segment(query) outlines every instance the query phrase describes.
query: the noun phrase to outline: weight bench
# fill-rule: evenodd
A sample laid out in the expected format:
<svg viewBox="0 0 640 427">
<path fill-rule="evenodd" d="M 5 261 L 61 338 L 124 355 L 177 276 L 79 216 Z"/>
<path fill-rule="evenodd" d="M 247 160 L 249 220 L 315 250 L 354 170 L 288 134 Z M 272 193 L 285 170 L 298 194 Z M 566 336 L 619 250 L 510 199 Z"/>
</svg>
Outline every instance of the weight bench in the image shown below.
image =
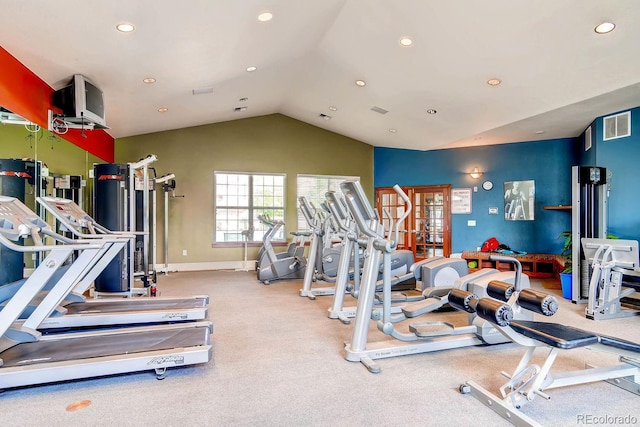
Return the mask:
<svg viewBox="0 0 640 427">
<path fill-rule="evenodd" d="M 497 396 L 473 381 L 469 381 L 461 385 L 459 389 L 462 394 L 471 394 L 504 418 L 517 425 L 529 425 L 536 426 L 541 425 L 519 410 L 526 404 L 539 395 L 548 401 L 550 397 L 545 391 L 555 388 L 588 383 L 604 380 L 640 396 L 640 344 L 610 336 L 598 334 L 569 326 L 549 322 L 522 320 L 513 320 L 514 312 L 528 310 L 547 316 L 553 315 L 558 309 L 557 300 L 552 296 L 533 289 L 516 290 L 506 302 L 491 298 L 479 298 L 471 293 L 458 289 L 451 292 L 449 296 L 449 304 L 458 309 L 476 313 L 480 317 L 490 322 L 502 333 L 514 342 L 528 348 L 512 374 L 501 373 L 509 379 L 500 389 L 501 396 Z M 576 371 L 551 373 L 551 368 L 560 351 L 567 351 L 578 348 L 587 348 L 619 355 L 619 365 L 595 368 L 591 367 Z M 537 348 L 546 348 L 549 352 L 547 358 L 541 366 L 530 363 Z"/>
</svg>

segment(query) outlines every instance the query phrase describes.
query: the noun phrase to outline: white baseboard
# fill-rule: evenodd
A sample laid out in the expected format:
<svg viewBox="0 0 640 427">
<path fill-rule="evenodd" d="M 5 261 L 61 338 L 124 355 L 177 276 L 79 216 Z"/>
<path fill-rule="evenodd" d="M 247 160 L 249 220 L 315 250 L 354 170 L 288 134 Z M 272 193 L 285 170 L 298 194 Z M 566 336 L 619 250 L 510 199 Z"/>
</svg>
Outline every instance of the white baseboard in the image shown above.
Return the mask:
<svg viewBox="0 0 640 427">
<path fill-rule="evenodd" d="M 256 260 L 247 260 L 245 265 L 245 261 L 230 261 L 212 262 L 190 263 L 169 263 L 168 268 L 169 272 L 192 271 L 223 270 L 241 270 L 254 271 Z M 35 269 L 31 268 L 24 268 L 24 277 L 29 277 Z M 156 272 L 165 272 L 165 264 L 156 264 Z"/>
<path fill-rule="evenodd" d="M 253 271 L 255 267 L 255 260 L 246 260 L 246 265 L 244 261 L 228 261 L 212 262 L 190 263 L 169 263 L 168 268 L 169 272 L 192 271 L 219 270 L 244 270 Z M 156 264 L 156 271 L 161 272 L 165 271 L 165 264 Z"/>
</svg>

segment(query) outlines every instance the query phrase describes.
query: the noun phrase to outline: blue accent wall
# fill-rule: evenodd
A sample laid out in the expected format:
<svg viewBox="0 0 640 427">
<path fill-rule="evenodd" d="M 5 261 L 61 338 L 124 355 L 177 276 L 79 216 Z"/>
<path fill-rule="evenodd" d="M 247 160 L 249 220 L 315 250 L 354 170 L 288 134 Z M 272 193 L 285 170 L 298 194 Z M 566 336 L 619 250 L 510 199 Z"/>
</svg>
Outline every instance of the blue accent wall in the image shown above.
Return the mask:
<svg viewBox="0 0 640 427">
<path fill-rule="evenodd" d="M 534 253 L 560 253 L 562 241 L 557 238 L 561 232 L 571 228 L 571 211 L 544 210 L 544 206 L 571 205 L 571 166 L 577 164 L 576 148 L 582 146 L 583 138 L 567 138 L 550 140 L 442 150 L 422 151 L 375 147 L 374 152 L 374 187 L 430 185 L 451 184 L 452 188 L 472 188 L 472 214 L 452 214 L 452 253 L 461 252 L 465 250 L 474 250 L 490 237 L 494 236 L 500 241 L 513 249 Z M 535 221 L 505 221 L 504 216 L 504 182 L 535 180 Z M 477 181 L 468 175 L 476 167 L 485 173 Z M 489 191 L 482 190 L 482 183 L 487 180 L 493 181 L 494 188 Z M 498 208 L 498 214 L 489 214 L 489 207 Z M 467 226 L 467 220 L 476 220 L 476 226 Z"/>
<path fill-rule="evenodd" d="M 592 124 L 592 148 L 584 153 L 584 144 L 582 147 L 583 157 L 591 156 L 592 163 L 587 163 L 607 168 L 609 188 L 608 211 L 608 232 L 624 239 L 640 240 L 640 177 L 638 173 L 640 169 L 640 107 L 631 109 L 631 136 L 603 141 L 603 117 L 597 118 Z"/>
</svg>

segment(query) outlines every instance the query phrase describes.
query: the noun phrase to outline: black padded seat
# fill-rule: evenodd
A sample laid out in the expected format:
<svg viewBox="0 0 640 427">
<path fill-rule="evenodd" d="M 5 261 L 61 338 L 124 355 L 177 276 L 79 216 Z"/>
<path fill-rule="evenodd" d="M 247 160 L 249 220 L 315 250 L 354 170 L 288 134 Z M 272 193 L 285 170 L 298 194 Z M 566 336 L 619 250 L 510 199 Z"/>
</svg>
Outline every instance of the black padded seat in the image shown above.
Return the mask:
<svg viewBox="0 0 640 427">
<path fill-rule="evenodd" d="M 511 321 L 510 326 L 517 332 L 525 336 L 557 348 L 566 349 L 571 349 L 596 344 L 599 342 L 599 337 L 592 333 L 572 327 L 554 323 L 531 321 Z"/>
<path fill-rule="evenodd" d="M 602 335 L 604 336 L 600 336 L 600 343 L 603 345 L 610 346 L 616 348 L 622 349 L 622 350 L 634 352 L 640 354 L 640 344 L 624 340 L 619 338 L 608 336 Z"/>
<path fill-rule="evenodd" d="M 627 279 L 629 278 L 624 278 L 622 281 L 622 286 L 625 287 L 629 287 L 635 289 L 636 291 L 640 291 L 640 279 L 636 278 L 634 278 L 631 280 Z"/>
</svg>

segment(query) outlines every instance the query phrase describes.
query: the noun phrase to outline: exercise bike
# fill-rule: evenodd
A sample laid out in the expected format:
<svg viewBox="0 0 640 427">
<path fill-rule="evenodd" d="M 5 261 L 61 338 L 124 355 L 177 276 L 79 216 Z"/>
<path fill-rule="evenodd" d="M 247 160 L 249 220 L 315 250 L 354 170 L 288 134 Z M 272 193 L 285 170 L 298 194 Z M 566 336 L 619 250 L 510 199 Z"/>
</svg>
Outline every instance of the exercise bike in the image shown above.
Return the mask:
<svg viewBox="0 0 640 427">
<path fill-rule="evenodd" d="M 278 233 L 285 224 L 283 220 L 273 220 L 267 215 L 258 215 L 257 217 L 260 222 L 267 227 L 267 229 L 262 239 L 263 244 L 257 255 L 255 268 L 256 270 L 270 263 L 269 259 L 266 255 L 267 250 L 273 250 L 272 240 Z M 293 256 L 304 256 L 304 244 L 306 239 L 310 237 L 310 233 L 298 232 L 290 232 L 295 237 L 288 245 L 286 251 L 276 253 L 276 258 L 281 259 Z"/>
</svg>

